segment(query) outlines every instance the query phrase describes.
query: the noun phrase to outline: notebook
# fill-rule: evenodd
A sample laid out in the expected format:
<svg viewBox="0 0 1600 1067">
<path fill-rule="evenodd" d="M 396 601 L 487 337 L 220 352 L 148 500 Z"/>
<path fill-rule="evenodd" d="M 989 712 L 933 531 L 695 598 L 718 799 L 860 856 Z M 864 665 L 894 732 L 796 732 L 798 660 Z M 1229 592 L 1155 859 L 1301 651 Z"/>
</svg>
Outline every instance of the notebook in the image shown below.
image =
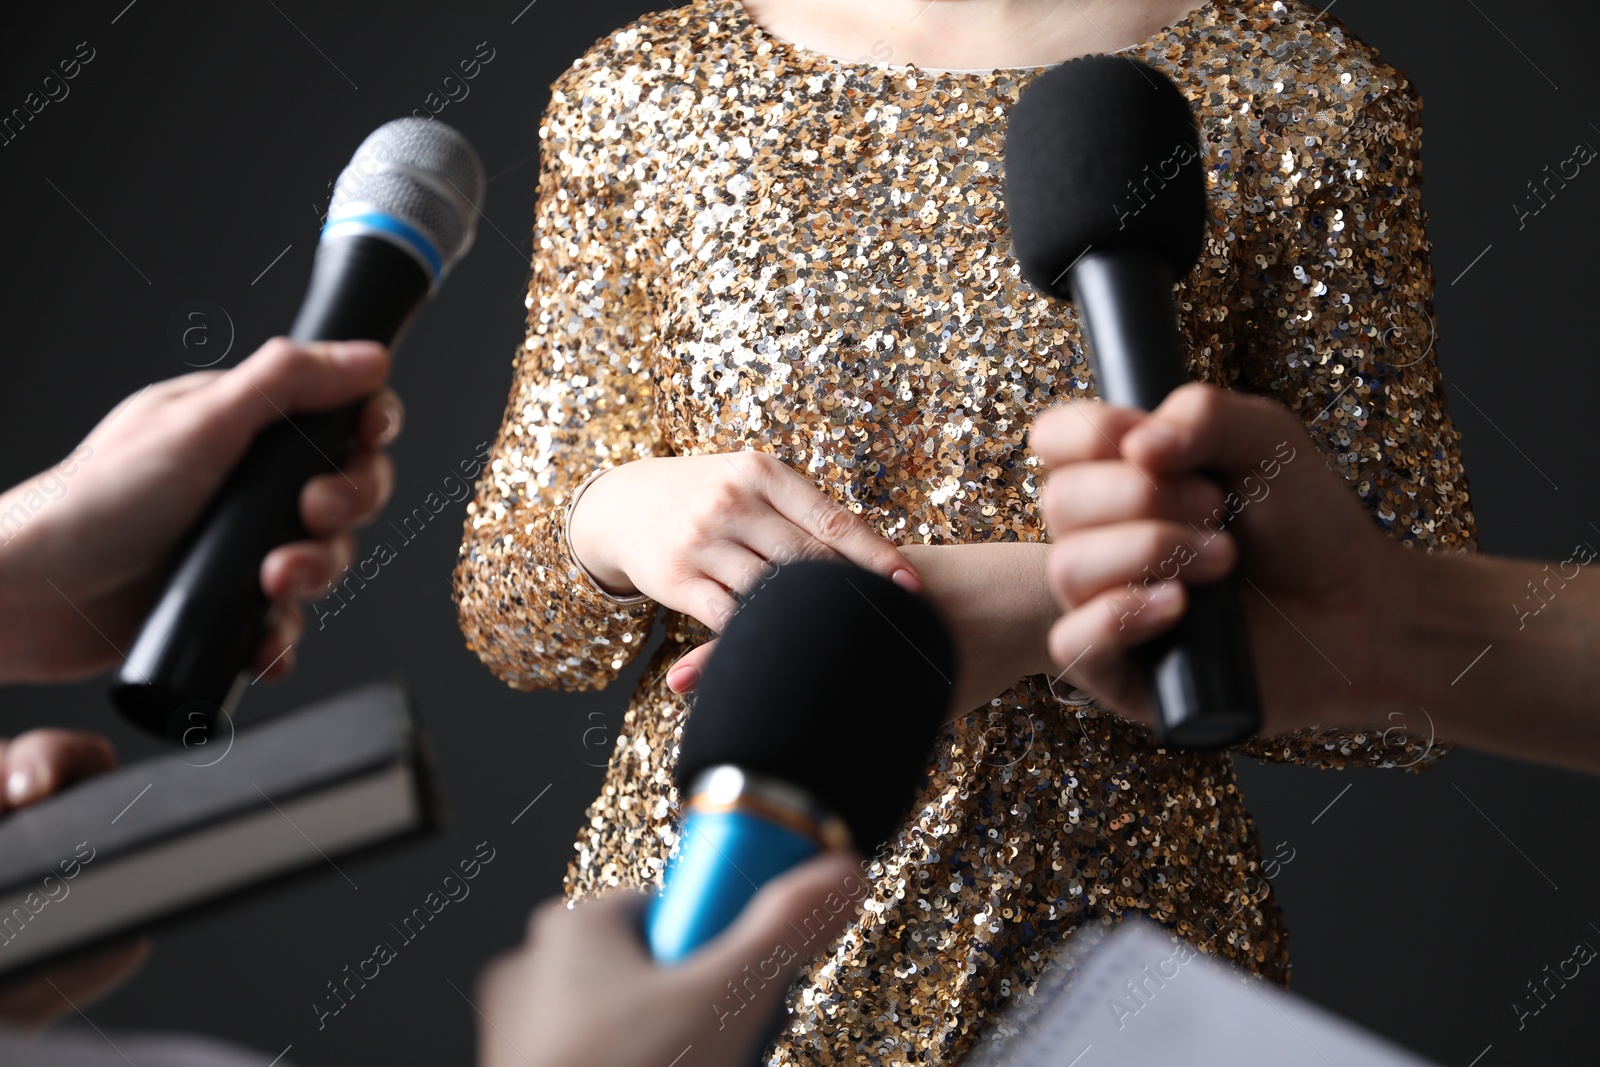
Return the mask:
<svg viewBox="0 0 1600 1067">
<path fill-rule="evenodd" d="M 232 735 L 227 719 L 181 749 L 82 782 L 42 802 L 0 818 L 0 979 L 92 945 L 200 909 L 299 872 L 346 879 L 340 858 L 437 829 L 437 803 L 426 743 L 402 682 L 372 683 Z"/>
<path fill-rule="evenodd" d="M 1430 1067 L 1428 1062 L 1312 1004 L 1199 951 L 1147 920 L 1128 916 L 1108 932 L 1092 926 L 1068 939 L 1030 992 L 991 1022 L 961 1067 L 1119 1067 L 1172 1064 L 1188 1067 L 1237 1067 L 1243 1063 L 1287 1067 Z"/>
</svg>

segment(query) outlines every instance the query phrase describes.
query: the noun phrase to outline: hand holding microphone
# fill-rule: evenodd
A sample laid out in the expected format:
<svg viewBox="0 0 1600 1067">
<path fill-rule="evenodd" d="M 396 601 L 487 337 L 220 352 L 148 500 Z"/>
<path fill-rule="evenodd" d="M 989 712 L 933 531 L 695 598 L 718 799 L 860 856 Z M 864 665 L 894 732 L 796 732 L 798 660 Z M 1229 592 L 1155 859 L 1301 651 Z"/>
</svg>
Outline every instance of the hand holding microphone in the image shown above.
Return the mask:
<svg viewBox="0 0 1600 1067">
<path fill-rule="evenodd" d="M 1050 472 L 1041 501 L 1055 544 L 1050 577 L 1066 613 L 1050 636 L 1058 662 L 1076 661 L 1071 678 L 1130 718 L 1151 718 L 1150 697 L 1133 649 L 1173 624 L 1191 583 L 1204 585 L 1235 569 L 1271 600 L 1252 597 L 1244 611 L 1260 670 L 1262 704 L 1268 732 L 1284 732 L 1316 724 L 1394 726 L 1384 715 L 1401 710 L 1420 728 L 1422 715 L 1384 691 L 1382 633 L 1393 639 L 1406 628 L 1383 625 L 1386 608 L 1397 601 L 1399 558 L 1423 556 L 1383 537 L 1340 476 L 1328 469 L 1296 413 L 1272 401 L 1193 383 L 1176 391 L 1152 413 L 1085 401 L 1051 411 L 1035 421 L 1032 445 Z M 1161 567 L 1182 540 L 1211 549 L 1166 585 L 1174 593 L 1170 603 L 1128 613 L 1126 585 Z M 1247 503 L 1224 531 L 1212 519 L 1223 506 L 1225 492 Z M 1344 680 L 1322 658 L 1319 648 L 1336 655 Z M 1299 629 L 1285 625 L 1280 609 Z"/>
<path fill-rule="evenodd" d="M 302 623 L 298 603 L 314 598 L 350 559 L 353 528 L 370 520 L 385 505 L 392 483 L 392 467 L 382 448 L 399 433 L 402 408 L 396 395 L 380 386 L 390 365 L 384 349 L 372 343 L 297 345 L 281 339 L 270 342 L 230 371 L 200 371 L 150 386 L 117 405 L 64 461 L 0 495 L 0 594 L 8 608 L 0 614 L 0 683 L 69 681 L 116 667 L 148 610 L 175 553 L 259 430 L 281 422 L 284 416 L 362 402 L 356 445 L 338 472 L 311 477 L 298 488 L 298 507 L 307 535 L 270 550 L 252 575 L 272 611 L 248 667 L 270 679 L 288 672 Z"/>
<path fill-rule="evenodd" d="M 1063 64 L 1033 80 L 1011 112 L 1006 137 L 1006 207 L 1017 258 L 1028 281 L 1042 291 L 1073 300 L 1081 316 L 1100 396 L 1109 403 L 1149 411 L 1187 380 L 1172 295 L 1173 285 L 1194 267 L 1203 239 L 1205 190 L 1197 130 L 1188 102 L 1166 75 L 1130 59 L 1095 55 Z M 1260 728 L 1259 701 L 1244 621 L 1232 581 L 1226 578 L 1190 588 L 1182 621 L 1140 648 L 1159 738 L 1178 748 L 1217 748 L 1241 741 Z"/>
<path fill-rule="evenodd" d="M 788 985 L 810 960 L 803 954 L 774 951 L 793 937 L 795 925 L 809 923 L 817 941 L 826 942 L 854 917 L 850 909 L 828 907 L 859 881 L 859 856 L 824 853 L 766 884 L 735 923 L 683 965 L 664 966 L 652 961 L 638 936 L 639 919 L 649 897 L 636 890 L 615 890 L 569 907 L 560 899 L 545 902 L 531 915 L 525 944 L 493 961 L 480 976 L 473 1002 L 480 1012 L 478 1067 L 722 1067 L 751 1063 L 774 1015 L 781 1011 Z M 763 986 L 749 989 L 743 1010 L 719 1016 L 707 1007 L 729 1000 L 729 982 L 748 981 L 752 972 L 761 973 Z"/>
<path fill-rule="evenodd" d="M 304 484 L 335 469 L 351 453 L 361 427 L 360 404 L 301 404 L 296 415 L 279 409 L 280 418 L 259 434 L 198 525 L 118 672 L 112 695 L 120 710 L 147 728 L 160 733 L 231 709 L 250 678 L 245 669 L 259 645 L 270 605 L 260 586 L 263 560 L 275 547 L 305 538 L 308 532 L 298 503 Z M 308 289 L 290 336 L 295 342 L 372 340 L 390 345 L 471 243 L 484 184 L 481 166 L 467 141 L 442 123 L 404 118 L 381 127 L 364 141 L 336 185 Z"/>
</svg>

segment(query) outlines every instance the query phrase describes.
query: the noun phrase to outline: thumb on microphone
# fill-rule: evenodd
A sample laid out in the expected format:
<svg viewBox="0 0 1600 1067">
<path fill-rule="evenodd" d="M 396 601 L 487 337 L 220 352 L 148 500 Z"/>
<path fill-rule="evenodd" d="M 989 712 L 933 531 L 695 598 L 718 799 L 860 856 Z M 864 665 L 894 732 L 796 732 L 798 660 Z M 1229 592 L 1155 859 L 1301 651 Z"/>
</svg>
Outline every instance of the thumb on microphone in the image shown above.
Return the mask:
<svg viewBox="0 0 1600 1067">
<path fill-rule="evenodd" d="M 369 341 L 295 343 L 284 338 L 274 338 L 228 373 L 220 374 L 208 384 L 218 395 L 211 403 L 197 407 L 195 413 L 207 420 L 209 432 L 230 451 L 242 454 L 256 433 L 290 416 L 334 409 L 361 399 L 382 385 L 391 364 L 385 347 Z"/>
</svg>

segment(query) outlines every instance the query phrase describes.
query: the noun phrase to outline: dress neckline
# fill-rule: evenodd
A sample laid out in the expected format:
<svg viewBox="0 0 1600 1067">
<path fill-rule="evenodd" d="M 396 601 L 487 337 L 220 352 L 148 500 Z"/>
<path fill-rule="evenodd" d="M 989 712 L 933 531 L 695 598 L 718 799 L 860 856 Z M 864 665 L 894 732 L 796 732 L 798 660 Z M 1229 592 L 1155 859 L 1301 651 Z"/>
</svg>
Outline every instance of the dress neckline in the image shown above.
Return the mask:
<svg viewBox="0 0 1600 1067">
<path fill-rule="evenodd" d="M 705 0 L 709 7 L 720 13 L 734 30 L 748 35 L 757 42 L 768 41 L 774 53 L 787 62 L 804 67 L 830 67 L 836 70 L 864 72 L 880 72 L 929 77 L 936 80 L 971 81 L 1036 73 L 1066 62 L 1020 67 L 998 67 L 983 69 L 961 69 L 925 67 L 914 64 L 896 65 L 846 60 L 779 37 L 759 25 L 750 15 L 741 0 Z M 1120 55 L 1141 49 L 1185 26 L 1206 14 L 1220 10 L 1230 0 L 1203 0 L 1180 18 L 1156 31 L 1142 40 L 1110 51 L 1084 54 Z"/>
</svg>

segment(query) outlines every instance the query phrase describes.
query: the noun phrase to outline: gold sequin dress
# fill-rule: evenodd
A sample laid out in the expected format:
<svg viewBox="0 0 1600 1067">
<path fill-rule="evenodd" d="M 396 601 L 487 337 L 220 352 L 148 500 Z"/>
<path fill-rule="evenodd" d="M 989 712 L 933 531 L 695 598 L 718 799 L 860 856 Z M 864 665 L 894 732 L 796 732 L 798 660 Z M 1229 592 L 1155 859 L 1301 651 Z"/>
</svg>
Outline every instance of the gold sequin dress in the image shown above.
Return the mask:
<svg viewBox="0 0 1600 1067">
<path fill-rule="evenodd" d="M 467 643 L 498 676 L 519 689 L 605 687 L 645 644 L 659 608 L 615 603 L 576 570 L 561 535 L 567 497 L 591 471 L 644 457 L 760 449 L 780 457 L 899 544 L 1042 540 L 1039 467 L 1026 442 L 1031 416 L 1055 402 L 1094 394 L 1074 312 L 1028 286 L 1011 256 L 1002 200 L 1002 145 L 1007 111 L 1039 68 L 963 74 L 839 61 L 765 35 L 736 0 L 692 0 L 607 35 L 556 80 L 544 118 L 526 333 L 500 434 L 470 510 L 454 584 Z M 1210 219 L 1202 259 L 1177 294 L 1193 377 L 1275 398 L 1302 414 L 1314 439 L 1389 534 L 1425 550 L 1469 551 L 1475 539 L 1465 480 L 1433 353 L 1432 274 L 1419 187 L 1420 102 L 1407 80 L 1332 18 L 1301 2 L 1214 0 L 1126 53 L 1169 74 L 1193 103 L 1205 147 Z M 1035 676 L 944 731 L 911 822 L 870 867 L 875 882 L 861 918 L 801 980 L 774 1063 L 953 1063 L 989 1017 L 1026 990 L 1057 940 L 1133 908 L 1277 982 L 1287 981 L 1286 936 L 1228 754 L 1176 754 L 1154 747 L 1147 731 L 1087 705 L 1064 704 Z M 688 705 L 665 687 L 666 666 L 710 634 L 695 621 L 667 612 L 665 641 L 635 694 L 568 874 L 569 895 L 657 881 L 674 840 L 673 751 Z M 1254 742 L 1243 749 L 1261 758 L 1326 766 L 1424 765 L 1435 756 L 1410 740 L 1325 730 Z"/>
</svg>

